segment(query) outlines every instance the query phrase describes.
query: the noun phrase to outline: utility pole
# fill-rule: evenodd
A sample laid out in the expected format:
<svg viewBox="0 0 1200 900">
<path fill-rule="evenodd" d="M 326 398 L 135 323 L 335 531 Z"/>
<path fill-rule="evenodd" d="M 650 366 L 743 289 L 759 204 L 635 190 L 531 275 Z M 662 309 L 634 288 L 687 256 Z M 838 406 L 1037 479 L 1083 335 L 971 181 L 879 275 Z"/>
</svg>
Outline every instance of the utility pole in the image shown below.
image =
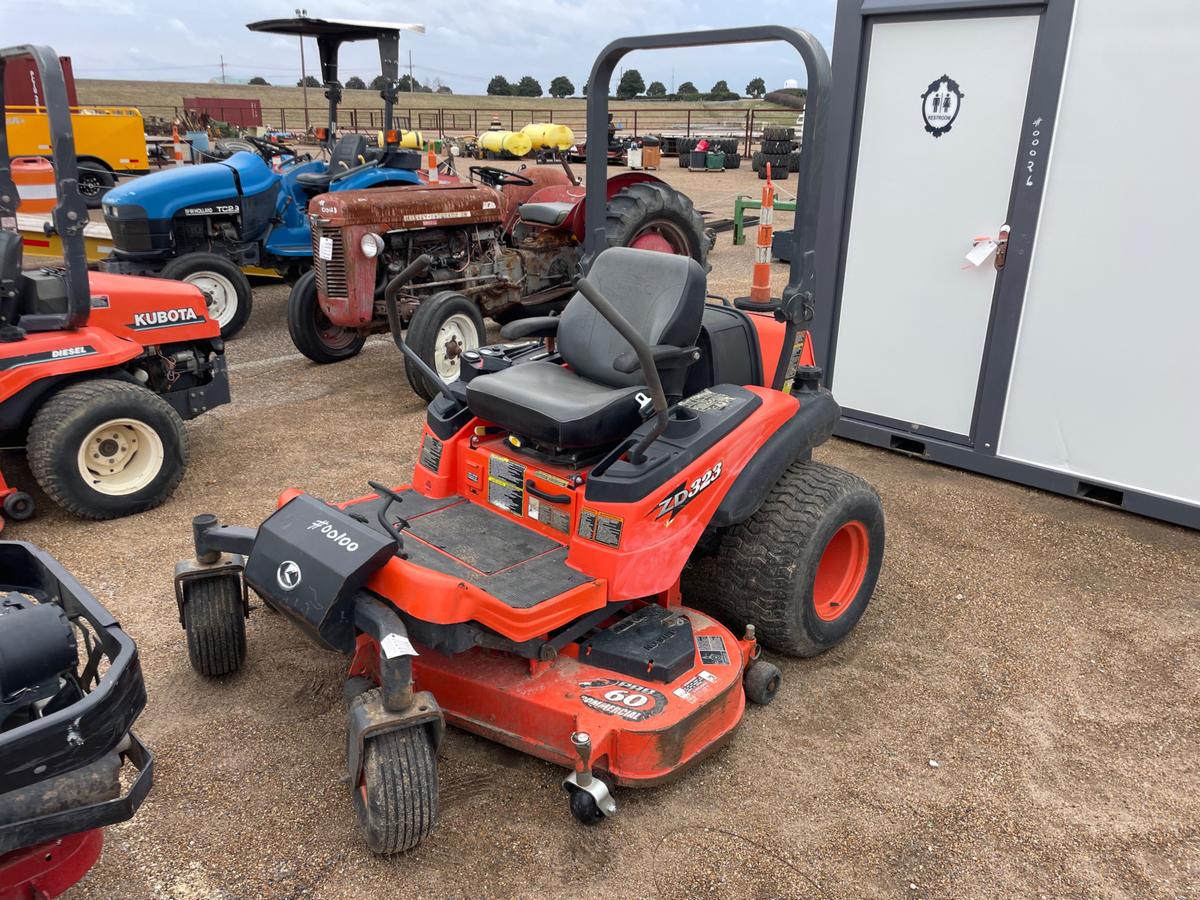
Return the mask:
<svg viewBox="0 0 1200 900">
<path fill-rule="evenodd" d="M 222 84 L 226 84 L 227 82 L 225 69 L 225 65 L 222 54 L 220 57 L 221 79 Z"/>
<path fill-rule="evenodd" d="M 675 69 L 676 68 L 672 67 L 671 74 L 671 90 L 670 92 L 673 96 L 675 93 Z"/>
<path fill-rule="evenodd" d="M 410 93 L 414 93 L 413 68 L 412 56 L 412 52 L 410 49 L 408 53 L 409 57 L 409 65 L 410 89 Z"/>
<path fill-rule="evenodd" d="M 299 36 L 301 69 L 302 74 L 301 83 L 303 91 L 304 113 L 306 132 L 310 126 L 307 89 L 307 79 L 304 52 L 303 36 Z M 307 9 L 296 8 L 294 14 L 298 17 L 307 17 Z"/>
</svg>

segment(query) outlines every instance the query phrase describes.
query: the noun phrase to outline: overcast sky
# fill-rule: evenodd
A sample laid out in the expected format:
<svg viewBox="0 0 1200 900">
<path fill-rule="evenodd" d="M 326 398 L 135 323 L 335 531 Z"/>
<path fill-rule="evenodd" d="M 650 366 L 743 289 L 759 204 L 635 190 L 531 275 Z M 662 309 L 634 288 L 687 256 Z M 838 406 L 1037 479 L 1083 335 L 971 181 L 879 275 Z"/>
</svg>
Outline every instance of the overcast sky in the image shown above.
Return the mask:
<svg viewBox="0 0 1200 900">
<path fill-rule="evenodd" d="M 581 91 L 594 57 L 606 42 L 620 36 L 759 24 L 785 24 L 809 29 L 830 52 L 835 0 L 608 0 L 604 3 L 573 0 L 493 0 L 460 3 L 368 2 L 364 0 L 314 0 L 305 6 L 309 15 L 425 24 L 426 34 L 401 33 L 402 64 L 411 49 L 415 76 L 425 84 L 438 77 L 457 93 L 483 93 L 490 76 L 501 74 L 513 81 L 530 73 L 548 90 L 550 79 L 564 73 Z M 295 84 L 299 77 L 299 54 L 296 40 L 248 32 L 243 25 L 252 20 L 290 16 L 297 4 L 262 0 L 195 2 L 129 0 L 0 0 L 0 18 L 6 43 L 46 43 L 73 60 L 77 77 L 204 82 L 221 75 L 220 55 L 232 80 L 261 75 L 274 84 Z M 803 64 L 792 49 L 780 43 L 757 46 L 630 54 L 622 65 L 639 69 L 647 83 L 659 79 L 669 88 L 689 80 L 705 92 L 720 78 L 740 93 L 751 78 L 761 75 L 772 89 L 791 77 L 804 84 Z M 356 73 L 368 80 L 379 71 L 377 49 L 364 43 L 342 49 L 341 81 Z M 316 44 L 310 40 L 306 49 L 309 72 L 315 72 Z"/>
</svg>

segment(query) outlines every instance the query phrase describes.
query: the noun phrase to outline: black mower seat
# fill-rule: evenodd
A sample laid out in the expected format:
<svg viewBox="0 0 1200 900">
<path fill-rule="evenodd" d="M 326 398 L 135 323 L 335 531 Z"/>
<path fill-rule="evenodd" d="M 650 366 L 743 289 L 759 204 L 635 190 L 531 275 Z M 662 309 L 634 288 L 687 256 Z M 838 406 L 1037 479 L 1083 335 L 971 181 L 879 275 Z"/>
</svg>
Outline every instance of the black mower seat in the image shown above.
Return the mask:
<svg viewBox="0 0 1200 900">
<path fill-rule="evenodd" d="M 363 164 L 366 159 L 368 148 L 366 137 L 359 134 L 350 134 L 339 138 L 333 149 L 326 171 L 322 173 L 303 172 L 296 176 L 296 182 L 307 188 L 327 189 L 334 176 Z"/>
<path fill-rule="evenodd" d="M 476 416 L 546 446 L 572 450 L 610 445 L 628 437 L 643 422 L 637 394 L 646 390 L 640 369 L 630 374 L 617 371 L 613 362 L 633 349 L 581 294 L 576 293 L 563 311 L 557 331 L 557 348 L 568 368 L 546 361 L 524 363 L 493 374 L 474 377 L 467 384 L 468 406 Z M 706 296 L 706 274 L 699 264 L 689 257 L 625 248 L 609 248 L 598 255 L 587 278 L 651 344 L 685 348 L 694 345 L 699 334 Z M 663 376 L 667 394 L 679 393 L 684 369 Z"/>
<path fill-rule="evenodd" d="M 523 221 L 550 226 L 557 226 L 563 223 L 575 207 L 575 204 L 564 202 L 542 202 L 538 203 L 527 203 L 519 205 L 518 210 L 519 216 Z"/>
</svg>

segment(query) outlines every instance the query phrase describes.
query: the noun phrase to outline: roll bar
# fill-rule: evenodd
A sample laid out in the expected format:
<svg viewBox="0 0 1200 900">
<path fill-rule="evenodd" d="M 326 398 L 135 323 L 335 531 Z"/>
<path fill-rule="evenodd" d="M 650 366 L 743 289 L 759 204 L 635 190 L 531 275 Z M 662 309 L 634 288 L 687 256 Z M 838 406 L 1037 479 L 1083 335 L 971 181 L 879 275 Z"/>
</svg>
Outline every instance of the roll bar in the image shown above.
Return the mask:
<svg viewBox="0 0 1200 900">
<path fill-rule="evenodd" d="M 4 107 L 4 77 L 8 61 L 24 57 L 32 58 L 41 81 L 45 106 L 48 117 L 52 162 L 55 170 L 57 203 L 52 213 L 52 221 L 45 226 L 48 234 L 55 233 L 60 237 L 64 251 L 67 312 L 52 314 L 27 314 L 21 317 L 20 327 L 27 331 L 48 331 L 80 328 L 87 324 L 90 313 L 90 291 L 88 282 L 86 252 L 83 231 L 89 220 L 86 204 L 78 190 L 78 173 L 70 109 L 62 67 L 56 52 L 48 46 L 18 45 L 0 49 L 0 110 Z M 0 117 L 0 228 L 17 231 L 16 213 L 20 200 L 12 175 L 6 117 Z"/>
<path fill-rule="evenodd" d="M 585 223 L 585 259 L 592 259 L 605 246 L 604 231 L 606 192 L 601 188 L 607 181 L 607 145 L 598 137 L 607 133 L 608 99 L 611 77 L 618 62 L 631 51 L 781 41 L 791 44 L 804 60 L 808 81 L 804 133 L 798 177 L 797 206 L 793 236 L 794 246 L 788 283 L 783 292 L 782 309 L 798 311 L 811 304 L 815 286 L 815 249 L 823 157 L 823 134 L 831 90 L 831 67 L 825 49 L 810 32 L 777 25 L 747 27 L 619 38 L 605 47 L 597 57 L 589 77 L 586 122 L 587 133 Z"/>
</svg>

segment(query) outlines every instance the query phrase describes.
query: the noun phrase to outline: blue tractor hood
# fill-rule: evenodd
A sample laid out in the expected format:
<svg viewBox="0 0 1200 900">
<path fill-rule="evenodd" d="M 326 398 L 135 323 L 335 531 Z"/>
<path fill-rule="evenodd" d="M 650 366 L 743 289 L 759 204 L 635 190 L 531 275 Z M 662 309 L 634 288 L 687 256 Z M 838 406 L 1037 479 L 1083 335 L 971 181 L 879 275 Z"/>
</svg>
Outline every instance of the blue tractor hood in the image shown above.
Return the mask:
<svg viewBox="0 0 1200 900">
<path fill-rule="evenodd" d="M 106 193 L 103 200 L 106 216 L 120 217 L 121 207 L 138 207 L 147 219 L 171 219 L 180 209 L 204 204 L 258 196 L 278 184 L 279 176 L 256 154 L 242 150 L 224 161 L 175 167 L 124 182 Z"/>
</svg>

